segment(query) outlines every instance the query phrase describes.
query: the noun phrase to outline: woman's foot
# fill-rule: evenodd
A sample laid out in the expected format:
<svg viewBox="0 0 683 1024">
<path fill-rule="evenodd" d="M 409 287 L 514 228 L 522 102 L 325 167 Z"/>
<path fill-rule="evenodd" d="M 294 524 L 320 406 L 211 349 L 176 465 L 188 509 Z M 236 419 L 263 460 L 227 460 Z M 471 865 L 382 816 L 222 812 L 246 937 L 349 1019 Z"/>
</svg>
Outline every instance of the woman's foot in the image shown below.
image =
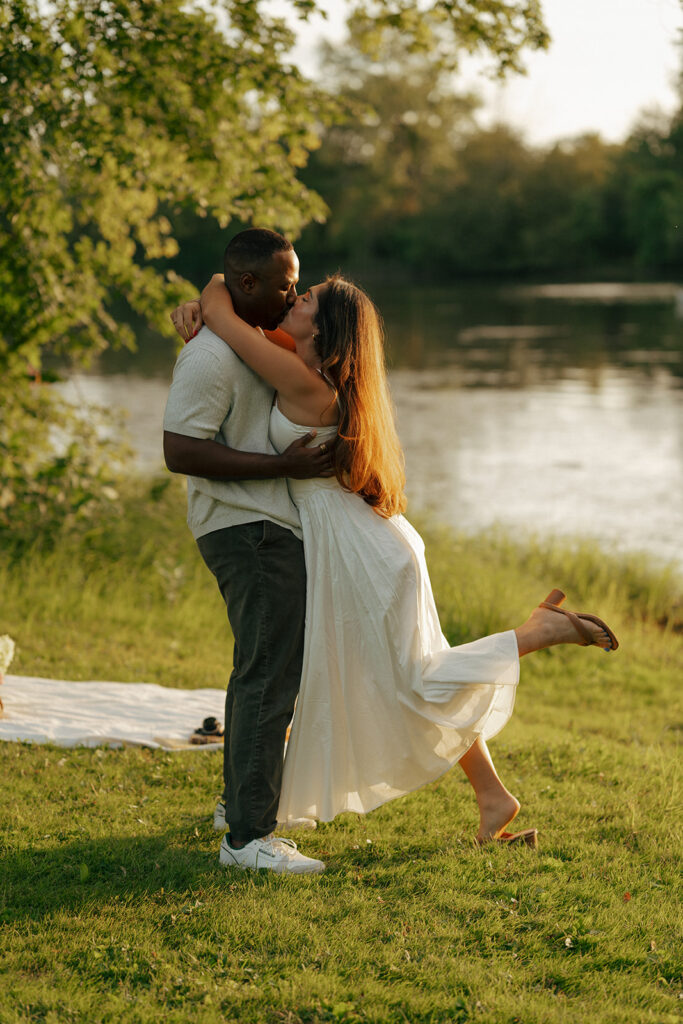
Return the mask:
<svg viewBox="0 0 683 1024">
<path fill-rule="evenodd" d="M 518 800 L 507 791 L 507 789 L 494 795 L 478 794 L 478 800 L 480 815 L 480 823 L 476 840 L 479 844 L 496 838 L 506 830 L 506 826 L 518 815 L 521 806 Z"/>
<path fill-rule="evenodd" d="M 581 617 L 579 629 L 570 616 L 541 605 L 535 609 L 523 625 L 515 630 L 520 656 L 552 646 L 563 644 L 576 644 L 585 646 L 590 643 L 608 651 L 614 648 L 612 638 L 601 625 L 589 618 Z M 549 596 L 551 603 L 557 607 L 564 599 L 564 595 L 559 591 L 554 591 Z"/>
</svg>

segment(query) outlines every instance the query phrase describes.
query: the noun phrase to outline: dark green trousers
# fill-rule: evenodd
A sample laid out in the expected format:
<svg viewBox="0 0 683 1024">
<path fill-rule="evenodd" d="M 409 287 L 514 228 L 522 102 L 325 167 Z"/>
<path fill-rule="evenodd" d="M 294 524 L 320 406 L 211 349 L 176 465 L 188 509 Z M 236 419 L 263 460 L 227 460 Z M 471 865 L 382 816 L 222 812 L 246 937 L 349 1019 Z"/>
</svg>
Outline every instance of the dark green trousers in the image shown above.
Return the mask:
<svg viewBox="0 0 683 1024">
<path fill-rule="evenodd" d="M 228 685 L 225 708 L 224 793 L 227 820 L 232 837 L 243 842 L 267 835 L 274 830 L 281 786 L 285 737 L 299 688 L 302 662 L 306 585 L 303 545 L 291 531 L 265 520 L 215 531 L 199 538 L 197 544 L 207 566 L 215 576 L 225 603 L 234 638 L 233 670 Z"/>
</svg>

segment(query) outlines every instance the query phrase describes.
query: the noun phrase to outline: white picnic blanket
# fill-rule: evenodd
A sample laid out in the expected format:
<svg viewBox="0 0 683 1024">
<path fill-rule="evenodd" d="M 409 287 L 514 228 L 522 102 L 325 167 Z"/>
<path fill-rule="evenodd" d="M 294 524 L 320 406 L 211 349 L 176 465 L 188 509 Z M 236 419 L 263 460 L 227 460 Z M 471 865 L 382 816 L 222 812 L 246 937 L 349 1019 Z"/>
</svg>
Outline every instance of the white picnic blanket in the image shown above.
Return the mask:
<svg viewBox="0 0 683 1024">
<path fill-rule="evenodd" d="M 189 739 L 194 729 L 200 727 L 205 717 L 214 716 L 223 722 L 226 691 L 217 689 L 184 690 L 145 683 L 127 683 L 94 681 L 78 682 L 32 677 L 7 675 L 0 692 L 5 711 L 0 720 L 0 741 L 26 741 L 70 747 L 79 745 L 93 747 L 102 745 L 119 746 L 127 744 L 168 749 L 222 749 L 222 744 L 190 745 Z"/>
</svg>

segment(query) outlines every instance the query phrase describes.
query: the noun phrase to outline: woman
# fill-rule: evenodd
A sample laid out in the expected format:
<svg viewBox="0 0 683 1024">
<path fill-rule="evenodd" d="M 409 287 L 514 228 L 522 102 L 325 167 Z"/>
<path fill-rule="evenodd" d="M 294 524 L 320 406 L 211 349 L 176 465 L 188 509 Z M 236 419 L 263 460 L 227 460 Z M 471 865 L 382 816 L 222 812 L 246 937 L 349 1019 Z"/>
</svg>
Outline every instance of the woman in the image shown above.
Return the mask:
<svg viewBox="0 0 683 1024">
<path fill-rule="evenodd" d="M 221 276 L 217 274 L 201 295 L 203 321 L 277 391 L 270 422 L 271 441 L 280 452 L 315 426 L 317 443 L 335 444 L 336 478 L 289 482 L 301 518 L 307 571 L 307 608 L 301 689 L 286 756 L 278 819 L 282 824 L 308 818 L 330 820 L 343 811 L 364 812 L 437 778 L 458 761 L 474 787 L 481 813 L 477 840 L 536 843 L 536 829 L 514 834 L 504 831 L 521 807 L 497 776 L 485 743 L 505 725 L 512 712 L 521 656 L 560 643 L 594 644 L 608 651 L 619 646 L 613 633 L 600 619 L 563 612 L 561 591 L 554 590 L 521 627 L 452 648 L 441 633 L 420 538 L 402 515 L 405 508 L 403 462 L 387 383 L 380 316 L 366 294 L 338 275 L 300 295 L 280 326 L 294 339 L 295 352 L 278 347 L 237 317 Z"/>
</svg>

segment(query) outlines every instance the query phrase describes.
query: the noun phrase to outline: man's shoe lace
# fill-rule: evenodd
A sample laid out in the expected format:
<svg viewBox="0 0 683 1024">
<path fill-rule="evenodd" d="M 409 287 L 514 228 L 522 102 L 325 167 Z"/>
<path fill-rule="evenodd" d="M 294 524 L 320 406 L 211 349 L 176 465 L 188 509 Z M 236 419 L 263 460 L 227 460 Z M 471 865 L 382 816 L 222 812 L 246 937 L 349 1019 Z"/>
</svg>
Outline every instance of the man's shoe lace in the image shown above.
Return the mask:
<svg viewBox="0 0 683 1024">
<path fill-rule="evenodd" d="M 281 837 L 271 836 L 264 837 L 264 844 L 267 845 L 269 851 L 274 855 L 281 855 L 291 858 L 297 852 L 298 846 L 293 840 Z"/>
</svg>

